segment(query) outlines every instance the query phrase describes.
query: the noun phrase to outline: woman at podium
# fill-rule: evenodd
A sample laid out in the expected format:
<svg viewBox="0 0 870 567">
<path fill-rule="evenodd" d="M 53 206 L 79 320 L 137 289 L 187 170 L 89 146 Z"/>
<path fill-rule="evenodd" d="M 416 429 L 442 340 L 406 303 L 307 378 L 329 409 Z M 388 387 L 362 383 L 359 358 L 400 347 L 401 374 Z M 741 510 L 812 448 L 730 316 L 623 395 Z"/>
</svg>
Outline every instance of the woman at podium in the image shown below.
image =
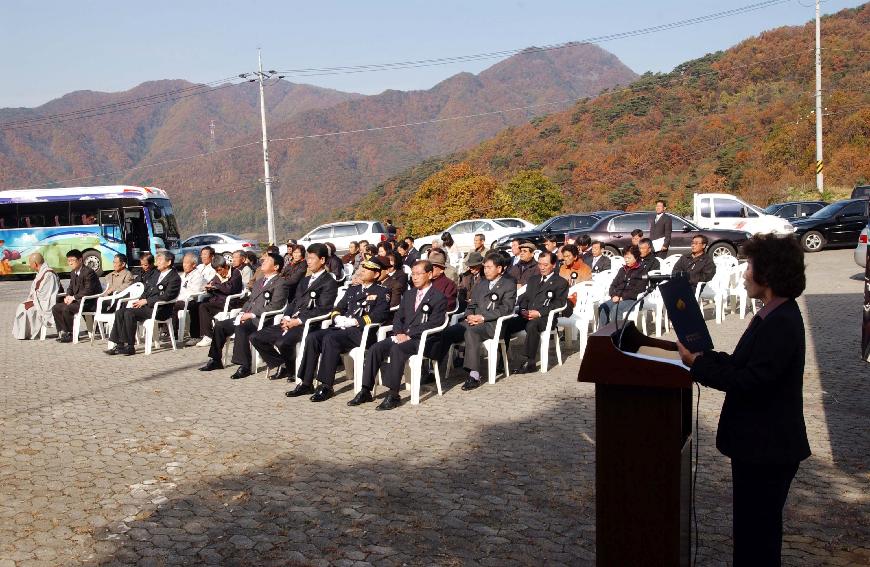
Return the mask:
<svg viewBox="0 0 870 567">
<path fill-rule="evenodd" d="M 811 455 L 804 422 L 802 394 L 805 354 L 805 331 L 801 312 L 795 299 L 804 291 L 806 282 L 802 249 L 794 237 L 781 238 L 770 235 L 756 235 L 743 247 L 750 264 L 745 274 L 745 284 L 749 297 L 763 301 L 764 306 L 751 321 L 732 354 L 712 351 L 693 353 L 677 342 L 682 361 L 691 368 L 691 376 L 697 383 L 724 391 L 726 395 L 720 416 L 716 444 L 720 452 L 731 459 L 733 490 L 733 565 L 781 565 L 782 512 L 790 487 L 800 462 Z"/>
</svg>

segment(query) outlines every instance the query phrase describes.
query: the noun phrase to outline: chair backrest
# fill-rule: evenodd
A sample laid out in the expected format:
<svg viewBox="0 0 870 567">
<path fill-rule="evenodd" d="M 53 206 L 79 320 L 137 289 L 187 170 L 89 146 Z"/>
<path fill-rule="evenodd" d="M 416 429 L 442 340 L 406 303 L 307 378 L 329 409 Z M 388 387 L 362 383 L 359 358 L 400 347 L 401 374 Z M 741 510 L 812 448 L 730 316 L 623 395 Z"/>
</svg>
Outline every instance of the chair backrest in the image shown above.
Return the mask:
<svg viewBox="0 0 870 567">
<path fill-rule="evenodd" d="M 352 264 L 348 263 L 349 264 L 344 264 L 343 269 L 344 267 L 344 273 L 346 278 L 353 275 L 353 272 L 354 268 Z"/>
<path fill-rule="evenodd" d="M 624 266 L 625 262 L 624 258 L 620 256 L 612 256 L 611 259 L 611 270 L 617 271 Z"/>
<path fill-rule="evenodd" d="M 726 269 L 730 271 L 734 270 L 738 265 L 738 260 L 735 256 L 727 255 L 722 255 L 714 258 L 714 264 L 716 265 L 717 271 Z"/>
<path fill-rule="evenodd" d="M 667 274 L 671 274 L 675 265 L 679 260 L 680 256 L 675 254 L 660 260 L 660 272 Z"/>
<path fill-rule="evenodd" d="M 411 267 L 407 265 L 403 264 L 403 271 L 409 276 L 411 275 L 412 271 Z"/>
<path fill-rule="evenodd" d="M 137 282 L 132 284 L 126 289 L 119 293 L 118 297 L 128 297 L 132 299 L 139 299 L 144 292 L 144 284 L 141 282 Z"/>
<path fill-rule="evenodd" d="M 338 290 L 336 298 L 335 303 L 336 304 L 342 300 L 347 290 L 347 287 L 340 287 Z"/>
</svg>

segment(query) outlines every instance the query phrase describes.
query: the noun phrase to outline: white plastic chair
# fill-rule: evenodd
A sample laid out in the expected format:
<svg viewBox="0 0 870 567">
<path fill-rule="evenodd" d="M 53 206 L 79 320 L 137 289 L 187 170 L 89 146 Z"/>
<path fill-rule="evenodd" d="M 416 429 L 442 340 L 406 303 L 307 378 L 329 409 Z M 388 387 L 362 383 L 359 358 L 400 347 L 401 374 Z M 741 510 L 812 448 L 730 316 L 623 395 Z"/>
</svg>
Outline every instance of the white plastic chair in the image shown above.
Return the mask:
<svg viewBox="0 0 870 567">
<path fill-rule="evenodd" d="M 78 312 L 73 316 L 72 343 L 76 345 L 79 341 L 79 335 L 81 331 L 82 322 L 84 321 L 90 340 L 93 340 L 95 331 L 94 326 L 94 317 L 98 311 L 84 311 L 85 303 L 89 300 L 101 298 L 103 294 L 95 294 L 93 295 L 83 296 L 80 300 Z"/>
<path fill-rule="evenodd" d="M 281 309 L 273 310 L 262 313 L 259 317 L 257 328 L 258 331 L 262 329 L 266 320 L 273 319 L 276 315 L 280 315 L 286 307 L 286 303 Z M 256 349 L 252 349 L 252 358 L 251 369 L 252 373 L 257 374 L 258 372 L 259 360 L 259 355 Z M 227 340 L 224 345 L 222 356 L 223 363 L 226 364 L 229 350 L 230 340 Z M 234 334 L 227 338 L 230 339 L 235 340 L 235 336 Z"/>
<path fill-rule="evenodd" d="M 565 310 L 567 305 L 550 311 L 547 317 L 547 321 L 545 329 L 540 334 L 540 347 L 539 351 L 540 369 L 540 373 L 546 373 L 549 368 L 549 342 L 552 337 L 554 340 L 557 358 L 558 366 L 562 365 L 562 361 L 561 348 L 557 328 L 554 328 L 554 322 L 558 321 L 557 316 Z M 516 333 L 514 337 L 518 337 L 527 335 L 525 330 Z"/>
<path fill-rule="evenodd" d="M 246 289 L 239 293 L 228 295 L 225 299 L 224 307 L 222 311 L 214 315 L 213 319 L 216 321 L 220 321 L 233 318 L 241 311 L 241 308 L 230 308 L 231 302 L 235 299 L 243 299 L 249 295 L 250 291 Z"/>
<path fill-rule="evenodd" d="M 695 294 L 703 314 L 706 305 L 712 302 L 715 312 L 715 319 L 717 324 L 721 324 L 724 313 L 724 305 L 728 297 L 730 283 L 732 274 L 730 269 L 726 266 L 721 266 L 717 265 L 716 273 L 711 281 L 705 283 L 701 282 L 697 284 Z"/>
<path fill-rule="evenodd" d="M 189 303 L 192 301 L 198 303 L 209 295 L 205 291 L 203 293 L 192 295 L 185 298 L 183 308 L 178 311 L 178 325 L 179 327 L 177 340 L 183 348 L 186 335 L 190 334 L 190 317 L 188 309 Z"/>
<path fill-rule="evenodd" d="M 360 391 L 362 383 L 362 377 L 366 347 L 369 337 L 372 332 L 377 333 L 382 324 L 377 323 L 372 323 L 364 326 L 362 332 L 360 345 L 343 354 L 343 357 L 346 377 L 352 378 L 355 393 Z"/>
<path fill-rule="evenodd" d="M 578 351 L 581 358 L 584 356 L 590 325 L 594 331 L 597 323 L 597 303 L 599 293 L 598 286 L 593 282 L 587 281 L 576 284 L 569 289 L 569 297 L 576 294 L 576 301 L 571 317 L 559 317 L 556 321 L 557 326 L 564 328 L 567 342 L 572 344 L 575 340 L 579 342 Z"/>
<path fill-rule="evenodd" d="M 109 307 L 116 305 L 122 301 L 133 301 L 141 297 L 144 290 L 144 284 L 140 282 L 136 282 L 128 287 L 124 290 L 112 295 L 100 297 L 97 301 L 96 312 L 93 319 L 94 324 L 102 339 L 108 340 L 115 317 L 115 311 L 107 313 L 103 312 L 103 305 L 108 304 Z M 94 334 L 91 334 L 91 342 L 93 345 L 94 339 Z"/>
<path fill-rule="evenodd" d="M 499 317 L 496 321 L 493 338 L 484 340 L 482 343 L 483 350 L 487 357 L 488 384 L 496 384 L 496 371 L 499 353 L 501 353 L 504 367 L 505 378 L 509 378 L 509 363 L 507 351 L 507 343 L 503 337 L 502 329 L 505 321 L 518 316 L 514 313 L 505 316 Z M 449 376 L 453 358 L 453 352 L 456 345 L 451 345 L 449 349 L 447 357 L 448 363 L 445 373 L 445 379 Z"/>
<path fill-rule="evenodd" d="M 173 351 L 177 349 L 174 327 L 171 314 L 165 319 L 158 319 L 157 314 L 158 308 L 163 305 L 174 305 L 175 300 L 159 301 L 154 304 L 151 317 L 140 324 L 144 330 L 144 335 L 145 355 L 151 355 L 153 345 L 159 347 L 159 334 L 157 331 L 160 325 L 166 326 L 169 334 L 171 345 Z"/>
<path fill-rule="evenodd" d="M 311 327 L 316 324 L 322 329 L 328 327 L 330 318 L 329 313 L 323 315 L 311 318 L 305 321 L 302 336 L 300 340 L 296 345 L 295 350 L 295 361 L 294 376 L 296 376 L 296 383 L 301 383 L 301 379 L 298 378 L 299 368 L 300 368 L 306 340 Z M 334 305 L 338 304 L 341 300 L 346 292 L 346 288 L 339 288 Z M 280 321 L 280 317 L 276 317 L 276 322 Z"/>
<path fill-rule="evenodd" d="M 747 303 L 750 304 L 754 314 L 757 314 L 758 310 L 756 300 L 748 297 L 744 279 L 745 273 L 748 268 L 748 262 L 738 263 L 736 268 L 732 271 L 732 280 L 729 286 L 727 303 L 730 303 L 732 296 L 739 305 L 739 313 L 741 321 L 745 318 Z"/>
</svg>

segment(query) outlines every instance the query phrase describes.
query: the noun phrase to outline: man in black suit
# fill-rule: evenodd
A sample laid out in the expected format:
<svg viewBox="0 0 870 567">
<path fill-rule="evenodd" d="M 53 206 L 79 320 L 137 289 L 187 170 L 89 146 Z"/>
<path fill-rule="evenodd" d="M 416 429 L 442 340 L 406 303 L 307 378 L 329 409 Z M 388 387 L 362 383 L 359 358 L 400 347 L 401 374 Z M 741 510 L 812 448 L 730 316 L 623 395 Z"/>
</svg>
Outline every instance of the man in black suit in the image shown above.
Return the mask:
<svg viewBox="0 0 870 567">
<path fill-rule="evenodd" d="M 653 242 L 653 247 L 657 256 L 664 258 L 668 255 L 668 250 L 671 242 L 672 228 L 672 220 L 670 216 L 665 213 L 667 205 L 664 200 L 660 199 L 656 201 L 655 209 L 656 214 L 651 218 L 649 232 L 649 237 Z"/>
<path fill-rule="evenodd" d="M 154 306 L 158 302 L 166 301 L 173 302 L 181 291 L 181 276 L 173 269 L 174 255 L 167 250 L 162 250 L 157 253 L 155 261 L 156 268 L 145 284 L 145 288 L 140 298 L 130 303 L 122 305 L 115 314 L 115 321 L 110 334 L 110 341 L 116 345 L 106 353 L 112 355 L 123 354 L 128 356 L 135 354 L 135 340 L 137 323 L 151 318 Z M 174 303 L 168 303 L 157 308 L 156 319 L 163 320 L 171 318 Z"/>
<path fill-rule="evenodd" d="M 379 370 L 382 374 L 382 380 L 390 390 L 376 410 L 392 410 L 401 404 L 399 392 L 406 362 L 418 349 L 422 334 L 425 330 L 437 327 L 444 323 L 447 311 L 447 298 L 431 284 L 433 272 L 432 264 L 427 260 L 417 262 L 412 268 L 412 280 L 414 289 L 404 293 L 399 309 L 394 317 L 392 335 L 369 348 L 365 355 L 362 388 L 347 405 L 354 406 L 373 401 L 372 392 Z M 389 357 L 389 364 L 384 363 Z"/>
<path fill-rule="evenodd" d="M 420 259 L 420 255 L 419 251 L 415 248 L 414 244 L 415 240 L 413 236 L 407 236 L 403 239 L 408 246 L 407 253 L 404 258 L 404 263 L 410 267 L 411 267 Z"/>
<path fill-rule="evenodd" d="M 80 250 L 72 249 L 66 255 L 67 263 L 70 269 L 70 282 L 65 296 L 52 307 L 52 311 L 56 328 L 58 332 L 57 342 L 69 343 L 73 340 L 71 334 L 74 316 L 78 313 L 82 297 L 94 295 L 99 295 L 102 291 L 102 287 L 95 271 L 83 264 L 83 255 Z M 96 303 L 96 299 L 88 299 L 85 304 L 85 310 L 94 310 Z"/>
<path fill-rule="evenodd" d="M 485 280 L 481 280 L 472 290 L 470 299 L 467 307 L 465 320 L 446 329 L 442 335 L 438 356 L 441 365 L 446 369 L 446 358 L 450 345 L 465 341 L 464 367 L 469 371 L 469 376 L 462 387 L 463 391 L 477 388 L 480 384 L 481 347 L 484 340 L 493 338 L 497 319 L 512 314 L 516 306 L 517 288 L 515 280 L 504 276 L 505 263 L 510 262 L 497 252 L 490 252 L 484 260 L 483 269 Z M 538 273 L 536 266 L 533 272 Z"/>
<path fill-rule="evenodd" d="M 237 317 L 216 322 L 213 331 L 213 338 L 209 351 L 209 361 L 199 370 L 208 371 L 223 369 L 222 354 L 225 343 L 230 337 L 234 337 L 232 362 L 240 366 L 230 378 L 240 379 L 251 375 L 251 364 L 252 354 L 249 341 L 249 336 L 257 331 L 259 317 L 264 313 L 285 307 L 288 298 L 289 284 L 280 274 L 283 264 L 283 258 L 278 253 L 265 253 L 261 259 L 260 268 L 262 275 L 254 284 L 250 296 Z"/>
<path fill-rule="evenodd" d="M 306 339 L 303 356 L 298 376 L 302 381 L 295 389 L 287 393 L 287 397 L 297 397 L 311 393 L 316 370 L 319 385 L 309 399 L 313 402 L 322 402 L 333 396 L 333 387 L 336 371 L 342 354 L 361 345 L 364 326 L 372 324 L 382 324 L 389 315 L 390 292 L 384 287 L 376 283 L 383 268 L 382 264 L 375 258 L 363 262 L 357 275 L 360 283 L 351 285 L 330 315 L 331 327 L 310 331 Z M 375 331 L 370 331 L 368 337 L 371 342 L 376 336 Z"/>
<path fill-rule="evenodd" d="M 530 280 L 524 293 L 519 297 L 518 302 L 520 317 L 508 320 L 506 332 L 508 336 L 522 330 L 526 330 L 525 361 L 513 371 L 517 373 L 533 373 L 536 369 L 536 361 L 540 347 L 541 334 L 545 329 L 550 311 L 566 306 L 568 290 L 568 281 L 555 273 L 557 256 L 550 252 L 542 252 L 538 259 L 538 268 L 541 275 Z"/>
<path fill-rule="evenodd" d="M 611 262 L 609 257 L 603 254 L 603 244 L 599 241 L 595 241 L 591 243 L 591 255 L 589 263 L 592 270 L 592 274 L 595 274 L 610 270 L 611 266 Z"/>
<path fill-rule="evenodd" d="M 250 339 L 251 343 L 266 363 L 268 367 L 270 380 L 285 377 L 291 379 L 295 371 L 295 349 L 303 334 L 305 322 L 309 319 L 327 314 L 331 311 L 337 297 L 338 283 L 325 269 L 330 249 L 322 243 L 310 244 L 307 250 L 306 260 L 310 274 L 300 281 L 293 301 L 289 303 L 279 324 L 271 325 L 253 334 Z"/>
<path fill-rule="evenodd" d="M 795 299 L 802 294 L 806 283 L 803 252 L 797 238 L 757 235 L 744 244 L 743 251 L 750 261 L 744 279 L 748 297 L 764 301 L 764 306 L 752 320 L 732 354 L 710 351 L 692 354 L 681 343 L 677 343 L 682 361 L 691 368 L 691 376 L 697 383 L 726 392 L 715 442 L 719 451 L 731 459 L 733 490 L 733 565 L 737 567 L 749 565 L 781 565 L 782 513 L 792 481 L 801 462 L 811 454 L 805 427 L 802 395 L 805 359 L 806 337 L 802 314 Z"/>
</svg>

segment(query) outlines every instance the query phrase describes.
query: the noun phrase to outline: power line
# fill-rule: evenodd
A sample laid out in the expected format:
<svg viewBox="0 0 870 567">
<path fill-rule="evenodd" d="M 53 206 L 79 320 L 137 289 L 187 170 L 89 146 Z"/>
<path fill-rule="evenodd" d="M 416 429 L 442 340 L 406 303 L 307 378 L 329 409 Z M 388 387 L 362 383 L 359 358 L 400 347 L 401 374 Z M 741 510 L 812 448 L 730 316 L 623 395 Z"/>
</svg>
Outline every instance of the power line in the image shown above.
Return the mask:
<svg viewBox="0 0 870 567">
<path fill-rule="evenodd" d="M 507 57 L 512 55 L 538 53 L 569 48 L 584 44 L 594 44 L 621 39 L 646 35 L 708 22 L 743 14 L 785 3 L 792 0 L 767 0 L 758 3 L 674 22 L 628 31 L 593 37 L 582 40 L 549 45 L 449 57 L 399 62 L 318 68 L 287 69 L 278 72 L 286 75 L 303 76 L 318 76 L 425 67 Z"/>
</svg>

